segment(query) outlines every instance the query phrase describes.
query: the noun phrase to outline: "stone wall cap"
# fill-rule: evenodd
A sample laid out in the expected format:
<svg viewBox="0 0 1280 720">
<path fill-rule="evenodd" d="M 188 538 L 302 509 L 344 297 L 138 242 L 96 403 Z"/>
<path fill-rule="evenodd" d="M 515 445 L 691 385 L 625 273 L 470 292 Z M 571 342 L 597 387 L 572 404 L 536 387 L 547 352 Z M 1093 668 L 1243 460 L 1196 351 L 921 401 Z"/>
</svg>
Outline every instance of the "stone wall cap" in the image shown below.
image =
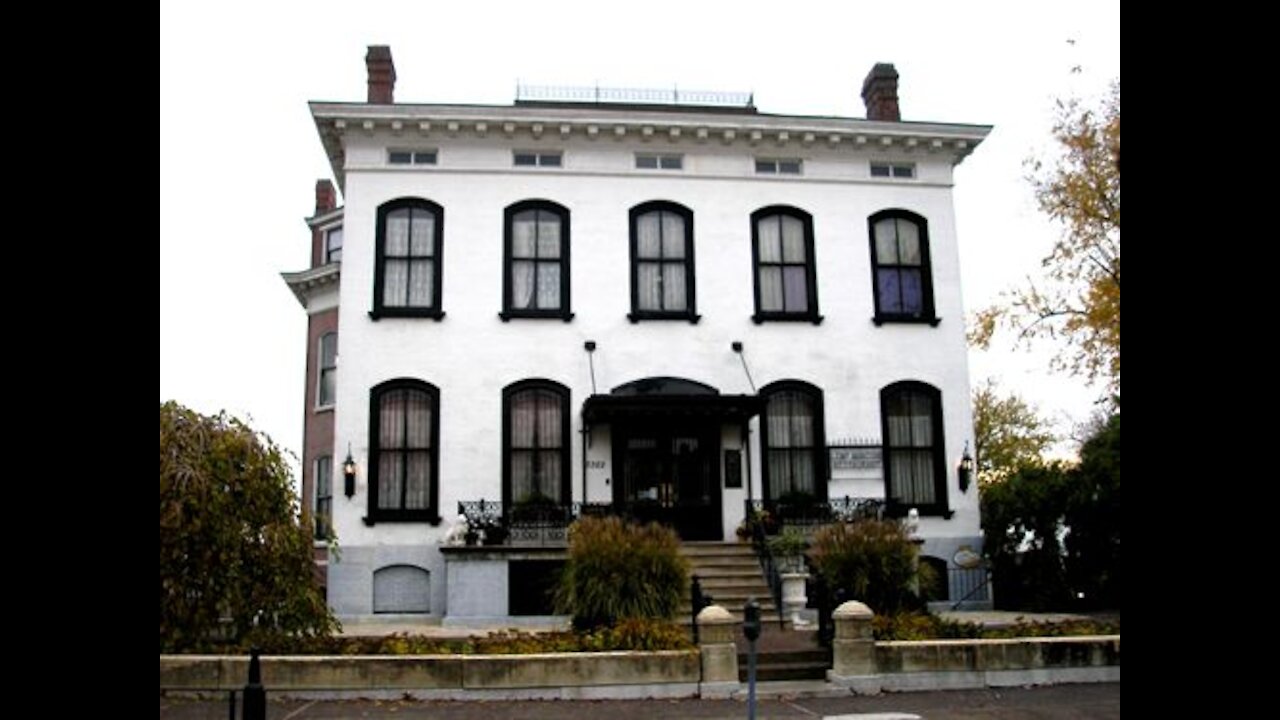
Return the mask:
<svg viewBox="0 0 1280 720">
<path fill-rule="evenodd" d="M 697 624 L 721 624 L 736 623 L 737 621 L 729 611 L 721 606 L 712 604 L 706 607 L 701 610 L 696 617 Z"/>
<path fill-rule="evenodd" d="M 873 611 L 865 604 L 859 601 L 846 601 L 837 608 L 832 615 L 833 619 L 847 618 L 851 617 L 858 618 L 870 618 L 874 616 Z"/>
</svg>

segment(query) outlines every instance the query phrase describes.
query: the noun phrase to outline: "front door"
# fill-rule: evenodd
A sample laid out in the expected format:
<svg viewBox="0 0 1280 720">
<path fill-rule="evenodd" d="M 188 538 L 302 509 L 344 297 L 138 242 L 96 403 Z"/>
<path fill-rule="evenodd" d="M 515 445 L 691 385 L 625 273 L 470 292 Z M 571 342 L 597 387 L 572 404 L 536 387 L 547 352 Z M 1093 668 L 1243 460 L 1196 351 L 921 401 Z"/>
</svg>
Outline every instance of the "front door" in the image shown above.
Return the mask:
<svg viewBox="0 0 1280 720">
<path fill-rule="evenodd" d="M 705 427 L 661 421 L 657 422 L 616 426 L 613 438 L 614 466 L 619 471 L 614 486 L 614 502 L 641 521 L 655 521 L 672 526 L 684 540 L 719 540 L 723 538 L 720 499 L 719 464 L 720 439 L 718 426 Z"/>
</svg>

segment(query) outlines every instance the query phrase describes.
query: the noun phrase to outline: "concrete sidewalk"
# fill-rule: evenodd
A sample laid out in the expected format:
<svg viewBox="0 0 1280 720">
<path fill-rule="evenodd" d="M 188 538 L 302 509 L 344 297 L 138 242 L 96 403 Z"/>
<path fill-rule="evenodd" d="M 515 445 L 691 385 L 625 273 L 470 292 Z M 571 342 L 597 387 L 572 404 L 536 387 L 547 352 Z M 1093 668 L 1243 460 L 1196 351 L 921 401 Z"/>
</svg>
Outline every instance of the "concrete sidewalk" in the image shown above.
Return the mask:
<svg viewBox="0 0 1280 720">
<path fill-rule="evenodd" d="M 1040 720 L 1108 720 L 1120 718 L 1120 683 L 1105 683 L 1022 688 L 919 692 L 871 696 L 801 697 L 784 695 L 760 698 L 757 707 L 758 720 L 805 720 L 845 718 L 923 718 L 929 720 L 1011 720 L 1029 718 Z M 338 718 L 359 718 L 409 720 L 549 720 L 561 718 L 583 719 L 638 720 L 659 717 L 665 720 L 740 720 L 748 715 L 746 700 L 533 701 L 408 701 L 404 700 L 276 701 L 268 693 L 268 720 L 332 720 Z M 223 720 L 229 716 L 226 696 L 218 700 L 196 700 L 160 697 L 160 720 Z"/>
</svg>

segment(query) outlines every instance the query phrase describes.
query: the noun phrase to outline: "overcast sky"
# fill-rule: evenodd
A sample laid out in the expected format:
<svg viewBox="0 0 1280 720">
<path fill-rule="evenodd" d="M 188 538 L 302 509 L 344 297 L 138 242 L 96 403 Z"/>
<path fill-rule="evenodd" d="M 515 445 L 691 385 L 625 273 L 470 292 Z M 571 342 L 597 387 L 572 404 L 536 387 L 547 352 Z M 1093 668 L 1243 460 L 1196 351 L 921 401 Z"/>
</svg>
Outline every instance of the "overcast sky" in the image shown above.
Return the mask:
<svg viewBox="0 0 1280 720">
<path fill-rule="evenodd" d="M 274 2 L 225 0 L 214 3 L 161 3 L 160 37 L 160 396 L 209 414 L 226 408 L 297 454 L 302 440 L 306 315 L 278 275 L 309 266 L 309 232 L 303 220 L 313 211 L 315 180 L 333 177 L 306 104 L 308 100 L 365 101 L 365 56 L 368 44 L 390 44 L 397 71 L 396 98 L 402 102 L 510 104 L 518 83 L 753 91 L 760 112 L 865 117 L 860 83 L 875 62 L 892 62 L 898 72 L 902 119 L 995 125 L 989 137 L 956 169 L 954 194 L 966 313 L 987 304 L 1027 274 L 1033 274 L 1060 230 L 1036 210 L 1022 161 L 1052 149 L 1049 134 L 1057 97 L 1097 99 L 1119 74 L 1119 0 L 1057 0 L 1038 2 L 859 2 L 652 0 L 642 3 L 578 2 Z M 1005 343 L 987 353 L 969 352 L 972 381 L 994 376 L 1064 424 L 1085 419 L 1101 391 L 1047 369 L 1048 350 L 1014 351 Z"/>
</svg>

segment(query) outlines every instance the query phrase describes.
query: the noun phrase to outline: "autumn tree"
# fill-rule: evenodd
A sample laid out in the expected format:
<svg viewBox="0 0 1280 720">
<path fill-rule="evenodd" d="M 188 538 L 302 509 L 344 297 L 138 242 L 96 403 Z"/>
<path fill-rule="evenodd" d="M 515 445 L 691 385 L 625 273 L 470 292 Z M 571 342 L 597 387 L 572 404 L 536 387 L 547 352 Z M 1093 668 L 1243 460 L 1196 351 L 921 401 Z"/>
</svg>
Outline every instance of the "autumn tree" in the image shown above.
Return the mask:
<svg viewBox="0 0 1280 720">
<path fill-rule="evenodd" d="M 1038 415 L 1035 409 L 1015 394 L 1004 395 L 994 380 L 988 379 L 975 388 L 973 395 L 975 462 L 980 486 L 1002 479 L 1022 465 L 1039 463 L 1043 453 L 1056 439 L 1048 421 Z"/>
<path fill-rule="evenodd" d="M 207 417 L 171 401 L 160 405 L 160 652 L 199 651 L 254 644 L 269 648 L 289 638 L 311 638 L 329 635 L 338 626 L 313 578 L 312 538 L 300 515 L 289 467 L 280 448 L 272 440 L 224 413 Z"/>
<path fill-rule="evenodd" d="M 1019 342 L 1037 339 L 1060 339 L 1066 343 L 1053 362 L 1055 368 L 1085 377 L 1089 382 L 1102 381 L 1114 392 L 1118 392 L 1120 380 L 1120 87 L 1118 79 L 1099 109 L 1087 108 L 1077 101 L 1060 102 L 1053 134 L 1060 154 L 1050 161 L 1030 160 L 1031 179 L 1040 209 L 1066 229 L 1042 264 L 1045 276 L 1003 294 L 1001 302 L 977 312 L 968 337 L 975 346 L 986 349 L 999 327 L 1015 331 Z"/>
</svg>

